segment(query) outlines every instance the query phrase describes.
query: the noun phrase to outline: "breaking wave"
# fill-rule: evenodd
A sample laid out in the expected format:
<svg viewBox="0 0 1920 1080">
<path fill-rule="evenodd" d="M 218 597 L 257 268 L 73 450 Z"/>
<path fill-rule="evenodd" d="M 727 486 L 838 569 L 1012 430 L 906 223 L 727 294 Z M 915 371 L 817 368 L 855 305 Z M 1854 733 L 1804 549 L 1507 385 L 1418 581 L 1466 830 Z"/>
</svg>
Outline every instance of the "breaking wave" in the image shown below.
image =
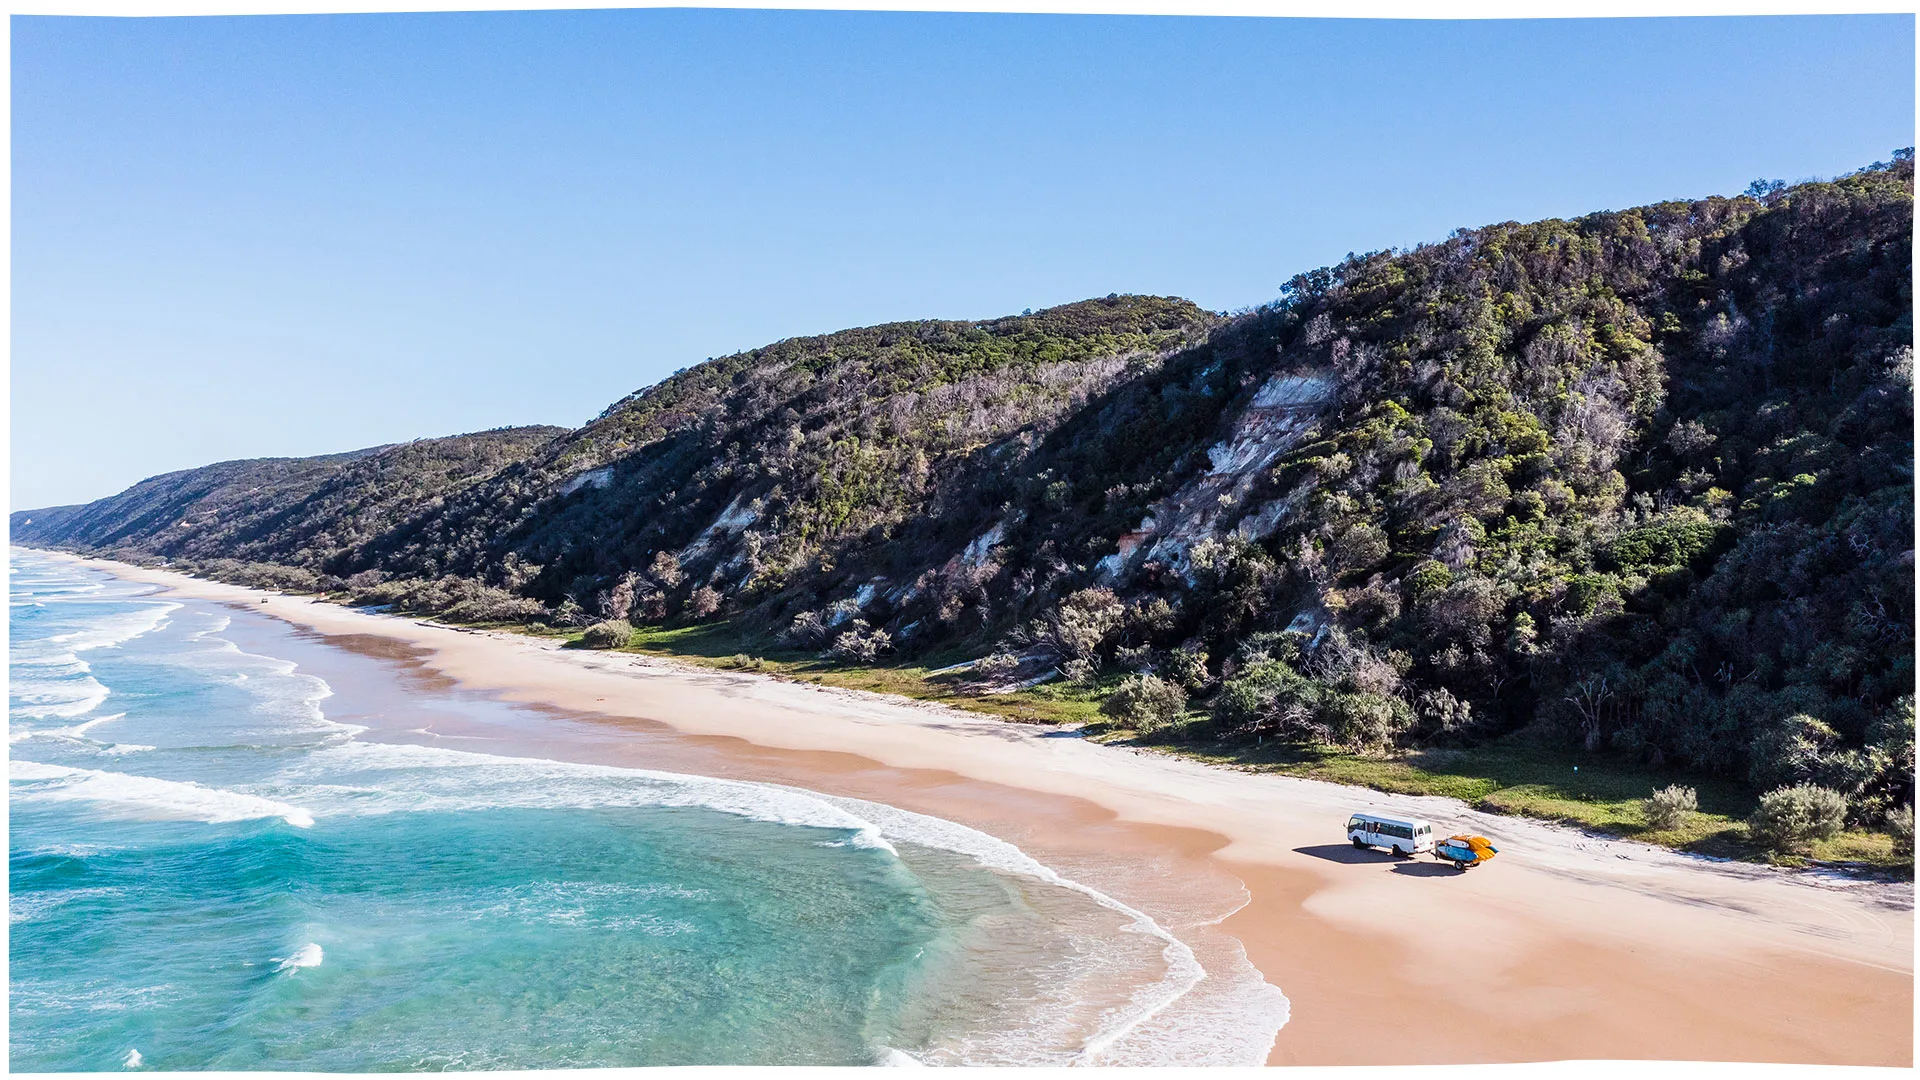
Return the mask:
<svg viewBox="0 0 1920 1080">
<path fill-rule="evenodd" d="M 192 781 L 175 781 L 130 774 L 15 760 L 9 763 L 11 798 L 17 803 L 66 801 L 89 804 L 112 815 L 147 820 L 194 820 L 212 824 L 278 817 L 294 827 L 307 828 L 315 824 L 312 814 L 301 807 L 242 792 L 207 787 Z"/>
</svg>

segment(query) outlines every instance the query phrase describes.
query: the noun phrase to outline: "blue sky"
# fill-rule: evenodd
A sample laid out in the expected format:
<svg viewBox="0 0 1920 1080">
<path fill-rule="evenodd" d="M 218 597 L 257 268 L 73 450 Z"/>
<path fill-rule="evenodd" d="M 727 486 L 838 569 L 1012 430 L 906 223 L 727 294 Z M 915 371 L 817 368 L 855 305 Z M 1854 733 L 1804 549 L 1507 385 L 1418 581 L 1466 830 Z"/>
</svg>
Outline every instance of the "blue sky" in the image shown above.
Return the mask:
<svg viewBox="0 0 1920 1080">
<path fill-rule="evenodd" d="M 147 475 L 227 458 L 318 453 L 516 423 L 580 424 L 619 397 L 689 363 L 787 337 L 897 319 L 987 317 L 1114 292 L 1178 294 L 1220 311 L 1266 302 L 1289 276 L 1356 252 L 1440 239 L 1454 228 L 1742 190 L 1754 178 L 1829 176 L 1865 165 L 1914 140 L 1912 17 L 1456 22 L 721 11 L 607 11 L 184 19 L 13 18 L 12 506 L 96 499 Z"/>
</svg>

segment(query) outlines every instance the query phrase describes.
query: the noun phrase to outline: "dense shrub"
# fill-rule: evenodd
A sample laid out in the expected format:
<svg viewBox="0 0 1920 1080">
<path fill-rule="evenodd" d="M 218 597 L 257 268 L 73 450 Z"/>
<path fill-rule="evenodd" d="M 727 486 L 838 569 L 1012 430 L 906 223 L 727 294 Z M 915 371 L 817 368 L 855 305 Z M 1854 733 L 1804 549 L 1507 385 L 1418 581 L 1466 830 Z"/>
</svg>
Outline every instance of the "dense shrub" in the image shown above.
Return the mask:
<svg viewBox="0 0 1920 1080">
<path fill-rule="evenodd" d="M 1097 670 L 1091 661 L 1081 658 L 1075 658 L 1067 661 L 1058 667 L 1063 679 L 1071 685 L 1084 687 L 1093 684 L 1097 676 Z"/>
<path fill-rule="evenodd" d="M 1795 714 L 1761 726 L 1748 750 L 1748 776 L 1755 788 L 1763 791 L 1812 781 L 1821 767 L 1824 751 L 1838 740 L 1838 736 L 1830 726 L 1815 717 L 1803 714 Z"/>
<path fill-rule="evenodd" d="M 1163 672 L 1166 677 L 1179 684 L 1191 694 L 1201 693 L 1207 688 L 1211 680 L 1208 665 L 1208 656 L 1204 649 L 1184 647 L 1171 650 L 1164 659 Z"/>
<path fill-rule="evenodd" d="M 634 629 L 632 625 L 624 620 L 606 620 L 589 626 L 583 633 L 582 644 L 586 647 L 596 649 L 612 649 L 624 647 L 632 641 Z"/>
<path fill-rule="evenodd" d="M 548 614 L 546 607 L 537 601 L 499 589 L 485 586 L 478 586 L 464 592 L 440 614 L 453 621 L 480 623 L 497 622 L 533 622 L 543 620 Z"/>
<path fill-rule="evenodd" d="M 787 638 L 802 647 L 818 647 L 826 643 L 830 635 L 830 628 L 818 611 L 804 611 L 796 615 L 785 632 Z"/>
<path fill-rule="evenodd" d="M 1390 747 L 1398 734 L 1412 726 L 1412 710 L 1399 698 L 1370 692 L 1328 694 L 1321 710 L 1322 721 L 1327 729 L 1327 741 L 1352 751 L 1371 752 Z"/>
<path fill-rule="evenodd" d="M 695 619 L 705 619 L 714 614 L 720 607 L 722 600 L 721 593 L 709 586 L 702 586 L 695 589 L 688 597 L 686 609 L 689 616 Z"/>
<path fill-rule="evenodd" d="M 1284 737 L 1304 737 L 1325 736 L 1327 732 L 1313 723 L 1320 703 L 1326 692 L 1324 687 L 1301 675 L 1287 664 L 1270 660 L 1263 660 L 1252 664 L 1224 682 L 1213 703 L 1212 714 L 1217 727 L 1224 733 L 1246 735 L 1278 735 Z"/>
<path fill-rule="evenodd" d="M 1768 850 L 1778 853 L 1803 853 L 1817 840 L 1829 839 L 1839 834 L 1845 824 L 1848 801 L 1839 793 L 1809 783 L 1775 789 L 1761 796 L 1758 806 L 1747 822 L 1754 838 Z"/>
<path fill-rule="evenodd" d="M 1883 823 L 1893 840 L 1896 853 L 1911 858 L 1914 854 L 1914 808 L 1910 805 L 1903 805 L 1887 812 Z"/>
<path fill-rule="evenodd" d="M 438 615 L 456 622 L 529 622 L 546 620 L 551 613 L 538 601 L 469 579 L 449 575 L 433 580 L 393 579 L 381 581 L 355 594 L 353 603 L 364 605 L 389 605 L 399 611 Z"/>
<path fill-rule="evenodd" d="M 1187 700 L 1186 692 L 1176 684 L 1146 672 L 1127 676 L 1101 706 L 1102 713 L 1143 734 L 1151 734 L 1174 723 L 1184 714 Z"/>
<path fill-rule="evenodd" d="M 216 559 L 203 563 L 191 565 L 192 571 L 202 576 L 227 583 L 248 587 L 293 593 L 312 593 L 322 590 L 323 576 L 308 568 L 228 559 Z"/>
<path fill-rule="evenodd" d="M 1097 665 L 1102 647 L 1111 635 L 1120 628 L 1125 611 L 1124 606 L 1110 589 L 1091 588 L 1077 591 L 1067 597 L 1052 611 L 1035 621 L 1030 631 L 1032 640 L 1067 660 L 1080 660 Z"/>
<path fill-rule="evenodd" d="M 1656 830 L 1671 830 L 1683 826 L 1697 809 L 1697 795 L 1695 789 L 1678 784 L 1655 790 L 1642 804 L 1649 827 Z"/>
<path fill-rule="evenodd" d="M 872 663 L 880 654 L 892 650 L 892 636 L 884 630 L 872 628 L 864 619 L 854 619 L 849 629 L 836 636 L 828 654 L 836 659 L 859 663 Z"/>
<path fill-rule="evenodd" d="M 1019 668 L 1020 660 L 1018 656 L 1005 650 L 999 650 L 975 662 L 971 670 L 973 677 L 985 680 L 999 680 L 1011 675 Z"/>
</svg>

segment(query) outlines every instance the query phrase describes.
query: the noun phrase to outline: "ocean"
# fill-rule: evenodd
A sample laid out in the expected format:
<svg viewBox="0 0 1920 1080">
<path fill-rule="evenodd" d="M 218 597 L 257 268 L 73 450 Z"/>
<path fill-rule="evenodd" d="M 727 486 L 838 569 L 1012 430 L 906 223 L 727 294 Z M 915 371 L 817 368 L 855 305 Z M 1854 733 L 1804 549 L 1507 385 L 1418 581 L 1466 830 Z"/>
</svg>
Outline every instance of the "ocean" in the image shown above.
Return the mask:
<svg viewBox="0 0 1920 1080">
<path fill-rule="evenodd" d="M 1287 1015 L 1287 1000 L 1234 950 L 1191 946 L 1186 935 L 978 830 L 893 807 L 773 784 L 499 754 L 405 739 L 427 717 L 523 708 L 399 678 L 388 664 L 342 653 L 303 666 L 279 625 L 254 611 L 170 598 L 96 568 L 20 549 L 10 552 L 10 1066 L 19 1072 L 160 1069 L 368 1071 L 720 1064 L 1260 1064 Z"/>
</svg>

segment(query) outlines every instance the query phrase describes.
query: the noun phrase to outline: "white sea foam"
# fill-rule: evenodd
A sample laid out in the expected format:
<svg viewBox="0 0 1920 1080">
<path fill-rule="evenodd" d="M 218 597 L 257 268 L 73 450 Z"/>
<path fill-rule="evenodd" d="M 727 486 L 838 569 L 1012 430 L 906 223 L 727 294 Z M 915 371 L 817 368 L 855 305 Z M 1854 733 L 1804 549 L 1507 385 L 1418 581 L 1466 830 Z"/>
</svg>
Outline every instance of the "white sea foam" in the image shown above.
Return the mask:
<svg viewBox="0 0 1920 1080">
<path fill-rule="evenodd" d="M 86 858 L 117 849 L 103 845 L 76 843 L 55 843 L 33 847 L 26 850 L 26 854 L 32 856 L 50 856 L 74 858 Z"/>
<path fill-rule="evenodd" d="M 1106 1016 L 1098 1029 L 1089 1035 L 1072 1063 L 1097 1065 L 1115 1044 L 1193 991 L 1208 976 L 1190 947 L 1148 915 L 1090 886 L 1064 877 L 1006 841 L 954 822 L 863 800 L 823 795 L 816 796 L 874 823 L 874 827 L 894 839 L 964 855 L 987 868 L 1028 877 L 1081 894 L 1130 920 L 1128 929 L 1161 941 L 1166 970 L 1158 981 L 1138 988 L 1126 1006 Z M 1241 1064 L 1263 1063 L 1262 1057 Z"/>
<path fill-rule="evenodd" d="M 660 884 L 637 885 L 597 882 L 545 881 L 502 888 L 481 894 L 474 905 L 464 911 L 466 917 L 475 920 L 506 919 L 523 923 L 559 925 L 582 929 L 664 936 L 699 932 L 698 925 L 634 909 L 636 905 L 658 896 L 682 899 L 706 899 L 705 891 Z"/>
<path fill-rule="evenodd" d="M 35 921 L 53 910 L 76 900 L 122 895 L 123 890 L 111 887 L 84 887 L 25 893 L 14 893 L 9 896 L 9 924 Z"/>
<path fill-rule="evenodd" d="M 1156 941 L 1166 968 L 1160 978 L 1136 989 L 1124 1005 L 1108 1011 L 1072 1059 L 1077 1063 L 1171 1063 L 1201 1057 L 1233 1064 L 1261 1064 L 1288 1012 L 1287 1000 L 1239 953 L 1223 958 L 1220 972 L 1209 974 L 1186 943 L 1143 912 L 1085 884 L 1060 875 L 1010 843 L 957 823 L 881 804 L 789 787 L 646 770 L 489 755 L 440 747 L 354 742 L 313 752 L 280 773 L 286 791 L 330 816 L 421 811 L 458 811 L 507 807 L 562 809 L 619 806 L 695 806 L 758 820 L 846 832 L 849 845 L 898 854 L 894 841 L 960 854 L 987 868 L 1074 892 L 1126 918 L 1128 930 Z"/>
<path fill-rule="evenodd" d="M 14 803 L 51 802 L 78 802 L 137 819 L 182 820 L 223 823 L 266 818 L 279 818 L 296 827 L 307 828 L 315 823 L 312 814 L 301 807 L 242 792 L 207 787 L 197 783 L 18 760 L 8 762 Z"/>
<path fill-rule="evenodd" d="M 181 604 L 169 601 L 140 602 L 133 610 L 93 614 L 85 626 L 65 633 L 46 637 L 16 637 L 10 641 L 9 660 L 11 666 L 39 669 L 58 668 L 71 675 L 89 670 L 80 653 L 121 644 L 165 626 L 171 613 L 181 608 Z M 88 600 L 62 604 L 61 608 L 85 611 L 103 606 L 101 602 Z"/>
<path fill-rule="evenodd" d="M 575 809 L 609 806 L 698 807 L 769 822 L 846 831 L 852 845 L 893 852 L 893 848 L 872 824 L 809 793 L 774 786 L 662 772 L 489 755 L 436 747 L 354 742 L 313 751 L 281 773 L 283 782 L 319 782 L 304 790 L 330 813 L 381 813 L 423 811 L 455 811 L 504 807 Z"/>
<path fill-rule="evenodd" d="M 81 716 L 94 710 L 110 696 L 110 690 L 88 674 L 78 678 L 48 679 L 14 678 L 9 689 L 10 715 L 32 719 L 63 719 Z"/>
<path fill-rule="evenodd" d="M 45 739 L 81 744 L 99 754 L 115 756 L 156 750 L 155 746 L 142 744 L 105 742 L 86 736 L 88 732 L 99 725 L 124 718 L 126 713 L 117 713 L 97 718 L 70 727 L 43 729 L 12 727 L 9 732 L 9 745 L 16 744 L 32 739 Z"/>
<path fill-rule="evenodd" d="M 95 617 L 82 629 L 45 639 L 57 643 L 74 653 L 118 645 L 163 627 L 171 614 L 184 605 L 173 601 L 156 600 L 134 602 L 139 605 L 132 610 Z M 122 599 L 113 603 L 129 603 Z M 89 606 L 99 602 L 87 601 Z"/>
<path fill-rule="evenodd" d="M 91 719 L 80 724 L 67 727 L 49 728 L 11 727 L 9 734 L 9 743 L 16 743 L 35 738 L 56 739 L 91 742 L 86 733 L 99 725 L 124 718 L 127 713 L 121 712 Z"/>
<path fill-rule="evenodd" d="M 289 956 L 283 958 L 277 957 L 273 958 L 278 964 L 276 971 L 280 973 L 292 973 L 302 969 L 317 967 L 322 964 L 324 957 L 323 949 L 319 944 L 310 942 L 302 946 Z"/>
<path fill-rule="evenodd" d="M 70 985 L 48 984 L 15 970 L 9 988 L 10 1007 L 15 1017 L 71 1012 L 77 1010 L 99 1013 L 118 1013 L 150 1009 L 180 996 L 177 988 L 170 984 L 128 986 L 94 983 L 88 989 L 78 992 Z"/>
<path fill-rule="evenodd" d="M 135 1069 L 141 1067 L 143 1060 L 140 1051 L 136 1048 L 130 1048 L 122 1061 L 122 1067 L 126 1069 Z"/>
<path fill-rule="evenodd" d="M 328 718 L 321 704 L 335 692 L 323 678 L 299 671 L 297 663 L 277 657 L 246 652 L 233 641 L 213 636 L 214 629 L 190 635 L 190 639 L 212 645 L 172 657 L 172 662 L 240 687 L 257 702 L 251 713 L 269 724 L 255 734 L 273 741 L 292 733 L 303 740 L 316 735 L 325 741 L 343 741 L 366 730 L 363 726 L 342 723 Z"/>
<path fill-rule="evenodd" d="M 133 610 L 101 614 L 80 629 L 46 638 L 14 637 L 10 642 L 10 716 L 31 719 L 80 717 L 96 709 L 109 698 L 111 690 L 92 676 L 90 667 L 79 653 L 122 643 L 164 626 L 168 615 L 183 606 L 167 600 L 141 604 Z M 97 606 L 95 601 L 76 601 L 68 607 Z"/>
<path fill-rule="evenodd" d="M 22 595 L 57 599 L 66 597 L 96 594 L 106 591 L 107 584 L 99 582 L 83 582 L 57 577 L 18 577 L 13 584 L 12 591 Z"/>
<path fill-rule="evenodd" d="M 121 712 L 91 719 L 70 728 L 60 729 L 51 734 L 63 735 L 70 738 L 84 738 L 87 732 L 100 725 L 124 718 L 128 714 Z"/>
<path fill-rule="evenodd" d="M 213 621 L 206 627 L 190 632 L 187 636 L 188 640 L 196 641 L 224 631 L 231 626 L 231 617 L 226 615 L 212 616 Z"/>
</svg>

